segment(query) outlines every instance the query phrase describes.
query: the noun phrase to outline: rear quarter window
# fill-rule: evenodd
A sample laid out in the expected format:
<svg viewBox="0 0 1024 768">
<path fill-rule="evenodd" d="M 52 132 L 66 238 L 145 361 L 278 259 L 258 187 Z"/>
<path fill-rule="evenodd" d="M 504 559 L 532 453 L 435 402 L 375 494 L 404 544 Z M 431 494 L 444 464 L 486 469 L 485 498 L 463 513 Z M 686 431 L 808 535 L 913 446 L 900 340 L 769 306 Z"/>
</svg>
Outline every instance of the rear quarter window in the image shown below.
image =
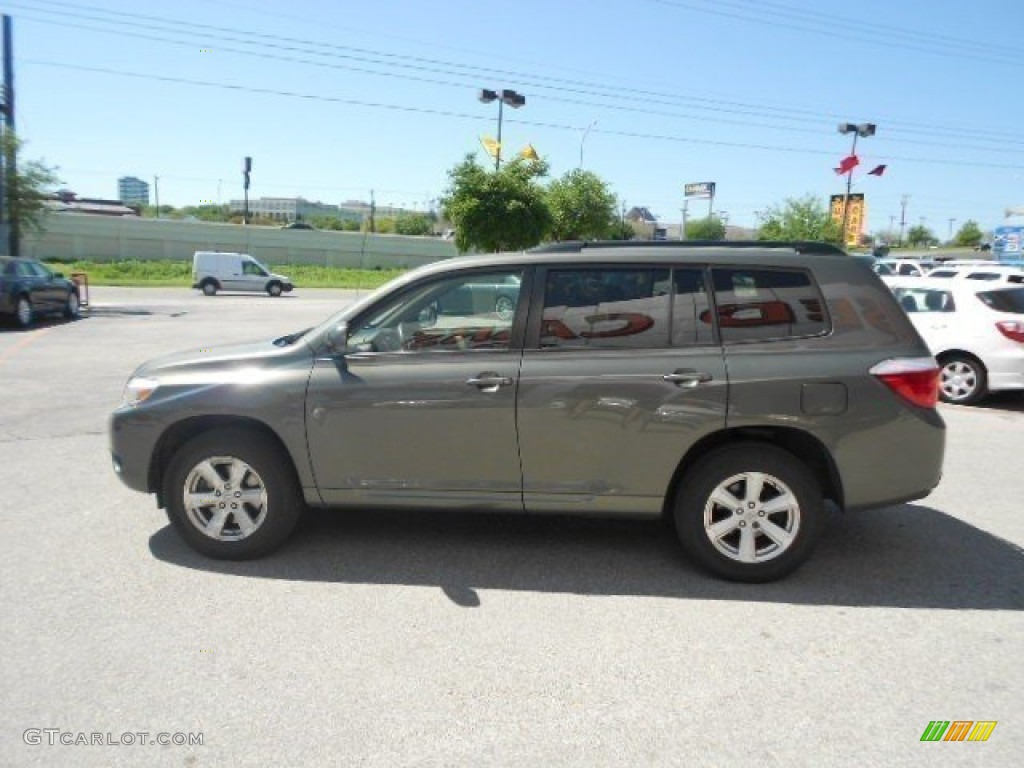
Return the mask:
<svg viewBox="0 0 1024 768">
<path fill-rule="evenodd" d="M 1024 314 L 1024 287 L 1020 288 L 1011 288 L 1000 290 L 981 292 L 977 294 L 978 299 L 995 311 L 1014 314 Z"/>
<path fill-rule="evenodd" d="M 806 270 L 741 268 L 716 268 L 712 270 L 718 323 L 723 343 L 757 340 L 780 339 L 820 335 L 829 330 L 823 297 Z"/>
</svg>

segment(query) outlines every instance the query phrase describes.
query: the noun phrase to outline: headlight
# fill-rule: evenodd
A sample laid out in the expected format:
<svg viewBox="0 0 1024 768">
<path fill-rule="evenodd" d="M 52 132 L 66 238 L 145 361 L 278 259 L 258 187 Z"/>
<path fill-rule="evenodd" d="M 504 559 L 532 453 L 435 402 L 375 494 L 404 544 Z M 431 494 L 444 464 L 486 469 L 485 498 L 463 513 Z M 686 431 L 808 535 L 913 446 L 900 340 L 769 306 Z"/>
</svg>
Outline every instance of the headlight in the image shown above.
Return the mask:
<svg viewBox="0 0 1024 768">
<path fill-rule="evenodd" d="M 149 398 L 158 387 L 158 383 L 156 380 L 142 377 L 136 377 L 129 380 L 124 389 L 122 404 L 129 406 L 135 406 L 143 402 Z"/>
</svg>

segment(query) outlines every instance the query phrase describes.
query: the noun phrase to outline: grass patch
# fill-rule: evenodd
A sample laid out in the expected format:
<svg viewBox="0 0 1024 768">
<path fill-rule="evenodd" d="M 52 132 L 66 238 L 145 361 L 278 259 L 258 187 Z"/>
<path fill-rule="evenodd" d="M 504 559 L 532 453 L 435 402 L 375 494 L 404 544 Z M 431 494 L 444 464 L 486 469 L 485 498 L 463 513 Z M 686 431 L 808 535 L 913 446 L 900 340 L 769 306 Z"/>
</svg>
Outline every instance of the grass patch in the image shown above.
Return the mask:
<svg viewBox="0 0 1024 768">
<path fill-rule="evenodd" d="M 90 286 L 119 286 L 158 287 L 163 286 L 192 287 L 192 262 L 163 260 L 101 262 L 82 260 L 73 262 L 63 261 L 49 261 L 50 268 L 69 276 L 73 272 L 87 273 Z M 378 270 L 354 269 L 313 265 L 283 265 L 267 264 L 271 270 L 290 277 L 297 288 L 321 288 L 362 289 L 375 288 L 404 273 L 406 269 L 382 269 Z"/>
</svg>

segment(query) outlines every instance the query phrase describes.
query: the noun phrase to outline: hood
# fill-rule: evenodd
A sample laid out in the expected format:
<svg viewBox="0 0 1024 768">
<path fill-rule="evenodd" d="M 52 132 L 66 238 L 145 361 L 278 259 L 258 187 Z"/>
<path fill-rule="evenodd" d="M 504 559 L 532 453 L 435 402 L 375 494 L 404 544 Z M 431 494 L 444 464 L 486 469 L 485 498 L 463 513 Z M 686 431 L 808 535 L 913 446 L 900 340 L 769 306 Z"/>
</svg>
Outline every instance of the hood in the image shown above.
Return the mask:
<svg viewBox="0 0 1024 768">
<path fill-rule="evenodd" d="M 263 369 L 275 366 L 298 356 L 311 356 L 311 351 L 304 343 L 279 344 L 272 340 L 241 343 L 214 347 L 205 347 L 164 356 L 147 361 L 135 372 L 134 376 L 169 377 L 210 374 L 214 378 L 223 373 L 229 376 L 235 372 L 248 369 Z"/>
</svg>

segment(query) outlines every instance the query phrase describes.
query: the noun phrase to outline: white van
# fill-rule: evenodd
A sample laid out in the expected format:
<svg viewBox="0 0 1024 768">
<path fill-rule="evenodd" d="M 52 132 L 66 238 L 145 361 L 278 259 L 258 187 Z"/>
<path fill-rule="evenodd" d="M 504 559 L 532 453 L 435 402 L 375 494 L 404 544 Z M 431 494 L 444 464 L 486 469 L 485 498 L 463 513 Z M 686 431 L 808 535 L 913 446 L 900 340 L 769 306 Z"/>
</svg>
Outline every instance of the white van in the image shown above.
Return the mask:
<svg viewBox="0 0 1024 768">
<path fill-rule="evenodd" d="M 249 255 L 240 253 L 209 251 L 196 251 L 193 260 L 193 288 L 201 289 L 206 296 L 214 296 L 218 290 L 231 291 L 266 291 L 270 296 L 277 297 L 283 292 L 291 292 L 294 287 L 289 277 L 271 273 L 269 269 Z"/>
</svg>

